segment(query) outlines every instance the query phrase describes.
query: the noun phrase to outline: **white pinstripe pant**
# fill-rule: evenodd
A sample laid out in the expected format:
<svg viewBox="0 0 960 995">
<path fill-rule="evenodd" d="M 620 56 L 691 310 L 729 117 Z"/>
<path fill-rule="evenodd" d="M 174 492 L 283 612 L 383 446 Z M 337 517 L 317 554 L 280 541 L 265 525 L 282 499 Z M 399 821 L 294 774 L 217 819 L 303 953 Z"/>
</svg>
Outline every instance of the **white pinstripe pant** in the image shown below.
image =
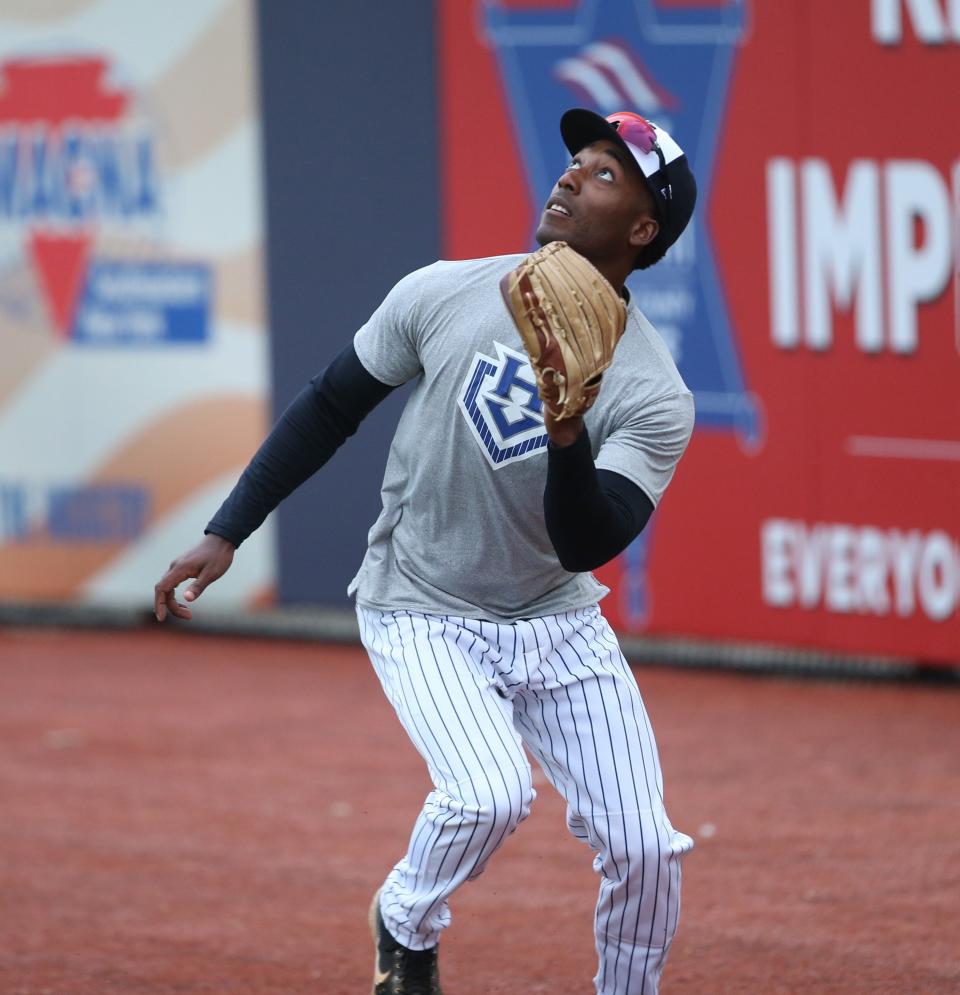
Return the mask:
<svg viewBox="0 0 960 995">
<path fill-rule="evenodd" d="M 528 814 L 535 796 L 524 744 L 566 801 L 568 829 L 595 851 L 594 866 L 602 878 L 595 922 L 599 969 L 595 981 L 599 995 L 652 995 L 658 991 L 659 979 L 679 917 L 681 857 L 694 841 L 673 829 L 663 806 L 662 776 L 652 730 L 635 681 L 598 606 L 587 609 L 507 624 L 404 611 L 386 612 L 358 607 L 362 639 L 385 691 L 413 743 L 426 761 L 434 786 L 415 825 L 407 852 L 388 875 L 380 901 L 387 929 L 403 944 L 416 950 L 434 946 L 451 919 L 447 900 L 458 886 L 482 873 L 488 859 Z"/>
</svg>

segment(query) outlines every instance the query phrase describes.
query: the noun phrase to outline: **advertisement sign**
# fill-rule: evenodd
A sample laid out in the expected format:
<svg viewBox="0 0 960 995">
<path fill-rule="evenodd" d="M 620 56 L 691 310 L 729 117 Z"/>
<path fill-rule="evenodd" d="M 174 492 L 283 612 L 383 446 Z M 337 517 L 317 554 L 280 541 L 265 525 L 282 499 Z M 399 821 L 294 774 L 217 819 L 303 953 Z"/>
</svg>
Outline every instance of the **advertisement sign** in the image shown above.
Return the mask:
<svg viewBox="0 0 960 995">
<path fill-rule="evenodd" d="M 153 583 L 173 556 L 191 545 L 261 438 L 266 422 L 267 365 L 264 326 L 259 120 L 253 63 L 253 10 L 248 0 L 193 0 L 175 6 L 102 0 L 58 4 L 56 16 L 23 5 L 0 17 L 0 566 L 0 598 L 14 600 L 72 599 L 132 604 L 151 602 Z M 271 534 L 266 528 L 210 600 L 241 605 L 268 595 L 272 582 Z"/>
<path fill-rule="evenodd" d="M 955 3 L 888 0 L 839 5 L 823 0 L 763 4 L 740 0 L 496 0 L 441 4 L 446 252 L 455 258 L 531 248 L 536 216 L 568 157 L 558 134 L 558 118 L 567 107 L 637 111 L 669 130 L 686 150 L 701 193 L 693 224 L 661 264 L 630 279 L 631 293 L 666 341 L 698 403 L 695 436 L 662 505 L 637 543 L 600 574 L 614 589 L 604 609 L 621 631 L 742 639 L 944 661 L 960 660 L 960 300 L 957 276 L 960 149 L 942 114 L 960 80 L 960 27 Z"/>
</svg>

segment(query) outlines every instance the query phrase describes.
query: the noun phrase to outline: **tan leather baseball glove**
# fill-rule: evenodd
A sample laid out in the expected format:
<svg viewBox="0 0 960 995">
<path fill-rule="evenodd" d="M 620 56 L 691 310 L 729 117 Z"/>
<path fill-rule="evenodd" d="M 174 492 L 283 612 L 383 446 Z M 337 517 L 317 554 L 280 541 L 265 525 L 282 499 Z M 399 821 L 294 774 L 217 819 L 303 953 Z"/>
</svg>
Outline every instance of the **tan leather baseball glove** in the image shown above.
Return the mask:
<svg viewBox="0 0 960 995">
<path fill-rule="evenodd" d="M 598 395 L 603 372 L 610 366 L 616 346 L 625 331 L 626 305 L 605 277 L 589 262 L 562 240 L 549 244 L 528 256 L 500 281 L 501 292 L 520 334 L 534 371 L 540 396 L 552 416 L 559 420 L 581 415 L 591 407 Z"/>
</svg>

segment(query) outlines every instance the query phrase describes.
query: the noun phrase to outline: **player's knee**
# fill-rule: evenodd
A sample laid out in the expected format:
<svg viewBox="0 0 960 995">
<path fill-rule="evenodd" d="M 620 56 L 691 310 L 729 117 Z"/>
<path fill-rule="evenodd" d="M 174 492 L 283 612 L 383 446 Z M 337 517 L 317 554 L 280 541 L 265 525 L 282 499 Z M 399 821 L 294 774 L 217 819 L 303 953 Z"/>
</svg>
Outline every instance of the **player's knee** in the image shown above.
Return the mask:
<svg viewBox="0 0 960 995">
<path fill-rule="evenodd" d="M 620 832 L 612 833 L 604 860 L 605 867 L 614 872 L 614 876 L 622 879 L 627 878 L 645 881 L 663 879 L 680 855 L 674 837 L 678 835 L 670 832 L 663 826 L 639 815 L 631 820 L 627 819 Z"/>
<path fill-rule="evenodd" d="M 535 794 L 529 772 L 518 772 L 518 776 L 505 783 L 477 786 L 475 805 L 470 806 L 478 823 L 492 831 L 511 832 L 529 815 Z"/>
</svg>

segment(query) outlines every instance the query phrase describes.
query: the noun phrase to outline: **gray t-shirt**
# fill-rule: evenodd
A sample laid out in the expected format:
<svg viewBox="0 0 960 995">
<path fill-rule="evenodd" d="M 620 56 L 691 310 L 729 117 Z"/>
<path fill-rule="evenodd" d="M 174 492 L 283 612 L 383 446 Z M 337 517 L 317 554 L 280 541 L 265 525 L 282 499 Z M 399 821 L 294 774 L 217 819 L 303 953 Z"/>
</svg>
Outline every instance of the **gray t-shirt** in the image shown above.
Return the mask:
<svg viewBox="0 0 960 995">
<path fill-rule="evenodd" d="M 404 609 L 501 621 L 545 615 L 592 605 L 609 591 L 589 573 L 570 573 L 561 567 L 544 525 L 543 500 L 547 465 L 546 436 L 534 379 L 518 333 L 500 295 L 499 280 L 524 257 L 515 255 L 456 262 L 441 261 L 404 277 L 353 339 L 359 360 L 376 379 L 391 386 L 418 378 L 401 416 L 389 454 L 382 487 L 383 510 L 369 533 L 367 554 L 349 589 L 362 606 L 389 610 Z M 626 329 L 596 402 L 585 418 L 597 467 L 615 471 L 640 486 L 656 506 L 691 436 L 694 418 L 693 399 L 662 340 L 634 304 L 629 305 Z"/>
</svg>

